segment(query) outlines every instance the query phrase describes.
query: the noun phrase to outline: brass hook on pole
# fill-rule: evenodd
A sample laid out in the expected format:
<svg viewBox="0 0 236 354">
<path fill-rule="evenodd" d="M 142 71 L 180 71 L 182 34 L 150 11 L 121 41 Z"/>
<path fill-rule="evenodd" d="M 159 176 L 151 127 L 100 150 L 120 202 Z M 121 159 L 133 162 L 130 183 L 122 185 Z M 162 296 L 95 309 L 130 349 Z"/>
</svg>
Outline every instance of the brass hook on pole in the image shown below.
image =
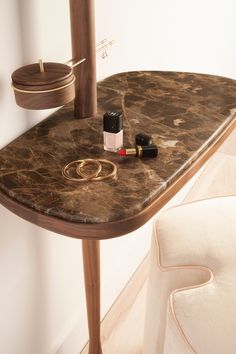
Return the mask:
<svg viewBox="0 0 236 354">
<path fill-rule="evenodd" d="M 83 60 L 78 61 L 73 64 L 73 63 L 76 59 L 77 58 L 72 58 L 74 59 L 71 59 L 64 63 L 67 65 L 70 65 L 68 64 L 72 63 L 71 66 L 73 68 L 77 66 L 86 60 L 86 58 L 81 59 Z"/>
</svg>

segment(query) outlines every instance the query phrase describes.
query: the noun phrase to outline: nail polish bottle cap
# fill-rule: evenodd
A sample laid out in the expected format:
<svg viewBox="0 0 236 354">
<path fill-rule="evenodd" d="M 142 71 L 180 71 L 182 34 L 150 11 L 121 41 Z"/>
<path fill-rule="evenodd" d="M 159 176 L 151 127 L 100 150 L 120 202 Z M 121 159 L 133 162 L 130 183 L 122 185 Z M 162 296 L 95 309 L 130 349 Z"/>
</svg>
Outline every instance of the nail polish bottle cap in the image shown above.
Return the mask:
<svg viewBox="0 0 236 354">
<path fill-rule="evenodd" d="M 123 127 L 123 117 L 122 112 L 118 111 L 109 111 L 111 112 L 106 112 L 103 117 L 103 130 L 110 133 L 117 133 L 121 131 Z"/>
</svg>

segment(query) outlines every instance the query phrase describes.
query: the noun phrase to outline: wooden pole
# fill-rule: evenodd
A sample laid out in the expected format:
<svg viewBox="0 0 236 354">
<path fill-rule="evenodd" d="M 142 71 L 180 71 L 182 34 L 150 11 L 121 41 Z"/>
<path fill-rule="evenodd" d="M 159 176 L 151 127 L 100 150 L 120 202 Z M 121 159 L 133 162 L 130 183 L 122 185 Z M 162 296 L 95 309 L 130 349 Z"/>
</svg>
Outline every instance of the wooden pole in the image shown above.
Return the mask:
<svg viewBox="0 0 236 354">
<path fill-rule="evenodd" d="M 94 4 L 94 0 L 70 0 L 71 35 L 72 45 L 72 55 L 76 60 L 80 60 L 86 58 L 85 62 L 79 65 L 74 68 L 74 73 L 76 77 L 76 86 L 75 109 L 75 118 L 84 118 L 94 116 L 97 111 L 96 63 L 95 27 Z"/>
<path fill-rule="evenodd" d="M 84 269 L 85 288 L 86 292 L 87 314 L 88 318 L 89 340 L 89 354 L 102 354 L 101 342 L 100 337 L 100 244 L 98 240 L 82 240 L 83 259 Z"/>
</svg>

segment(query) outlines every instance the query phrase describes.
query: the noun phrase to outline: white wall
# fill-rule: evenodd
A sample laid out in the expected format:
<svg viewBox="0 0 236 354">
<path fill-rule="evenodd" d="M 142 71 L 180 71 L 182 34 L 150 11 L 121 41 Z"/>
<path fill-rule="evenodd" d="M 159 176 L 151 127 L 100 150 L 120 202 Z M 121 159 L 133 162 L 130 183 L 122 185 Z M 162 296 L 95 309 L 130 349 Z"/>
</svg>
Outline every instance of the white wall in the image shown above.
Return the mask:
<svg viewBox="0 0 236 354">
<path fill-rule="evenodd" d="M 109 36 L 117 41 L 109 60 L 109 64 L 104 62 L 98 69 L 100 75 L 127 70 L 143 69 L 188 71 L 217 74 L 236 78 L 236 51 L 235 47 L 236 35 L 235 14 L 236 4 L 234 0 L 200 0 L 196 1 L 190 0 L 123 0 L 117 1 L 97 0 L 97 34 L 99 38 Z"/>
<path fill-rule="evenodd" d="M 77 354 L 87 339 L 86 318 L 80 241 L 56 235 L 23 221 L 0 206 L 0 273 L 1 277 L 0 306 L 0 353 L 9 354 Z M 236 49 L 235 45 L 236 25 L 233 17 L 236 9 L 235 0 L 200 0 L 196 1 L 184 0 L 131 0 L 127 1 L 95 0 L 96 6 L 97 42 L 104 38 L 113 39 L 117 42 L 110 48 L 108 59 L 102 60 L 98 55 L 98 79 L 120 71 L 145 69 L 190 71 L 212 73 L 236 78 Z M 13 70 L 22 65 L 41 59 L 64 62 L 70 58 L 70 42 L 68 0 L 0 0 L 0 146 L 3 146 L 41 119 L 49 112 L 25 111 L 15 105 L 10 83 L 10 76 Z M 148 250 L 149 243 L 150 223 L 128 236 L 102 242 L 101 248 L 102 260 L 102 313 L 103 316 Z"/>
</svg>

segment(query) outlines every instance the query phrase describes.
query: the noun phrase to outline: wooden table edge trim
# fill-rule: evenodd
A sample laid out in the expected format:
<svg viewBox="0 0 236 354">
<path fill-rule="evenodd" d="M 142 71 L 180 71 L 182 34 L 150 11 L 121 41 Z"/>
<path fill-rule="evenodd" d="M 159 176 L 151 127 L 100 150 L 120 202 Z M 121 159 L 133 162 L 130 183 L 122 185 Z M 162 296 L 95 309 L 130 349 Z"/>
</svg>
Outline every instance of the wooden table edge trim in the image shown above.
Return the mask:
<svg viewBox="0 0 236 354">
<path fill-rule="evenodd" d="M 47 215 L 32 209 L 9 197 L 4 192 L 0 191 L 0 203 L 9 210 L 23 219 L 50 231 L 66 236 L 79 239 L 92 240 L 100 240 L 118 237 L 133 231 L 140 227 L 159 211 L 187 182 L 203 165 L 213 154 L 217 149 L 226 139 L 236 126 L 236 117 L 234 117 L 224 130 L 220 133 L 214 141 L 178 179 L 174 182 L 157 198 L 144 209 L 135 215 L 121 220 L 111 222 L 92 224 L 86 224 L 64 220 L 59 218 Z"/>
</svg>

